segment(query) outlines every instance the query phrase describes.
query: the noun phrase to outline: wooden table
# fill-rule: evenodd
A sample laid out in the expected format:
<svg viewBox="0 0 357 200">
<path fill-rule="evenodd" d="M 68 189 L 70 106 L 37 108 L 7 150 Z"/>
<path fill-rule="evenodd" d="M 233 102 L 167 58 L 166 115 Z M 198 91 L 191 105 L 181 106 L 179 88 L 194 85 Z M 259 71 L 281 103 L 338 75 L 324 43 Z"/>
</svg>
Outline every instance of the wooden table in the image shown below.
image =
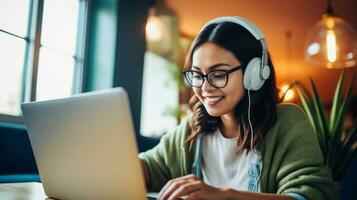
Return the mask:
<svg viewBox="0 0 357 200">
<path fill-rule="evenodd" d="M 41 183 L 34 182 L 31 182 L 27 183 L 12 183 L 0 184 L 0 200 L 50 200 L 45 194 Z"/>
<path fill-rule="evenodd" d="M 0 184 L 0 200 L 56 200 L 46 196 L 43 187 L 41 183 L 35 182 L 29 182 L 27 183 L 10 183 Z M 148 193 L 147 196 L 149 200 L 152 199 L 156 199 L 158 195 L 159 194 L 154 192 L 152 193 Z"/>
</svg>

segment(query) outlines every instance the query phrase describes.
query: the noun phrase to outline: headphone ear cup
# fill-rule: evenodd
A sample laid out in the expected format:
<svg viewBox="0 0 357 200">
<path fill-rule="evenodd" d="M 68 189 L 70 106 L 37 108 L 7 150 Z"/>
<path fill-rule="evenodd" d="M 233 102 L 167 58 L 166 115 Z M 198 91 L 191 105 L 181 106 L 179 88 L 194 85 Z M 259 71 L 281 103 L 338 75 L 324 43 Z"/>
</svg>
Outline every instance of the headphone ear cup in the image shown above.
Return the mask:
<svg viewBox="0 0 357 200">
<path fill-rule="evenodd" d="M 260 74 L 261 58 L 255 57 L 249 62 L 244 73 L 243 84 L 244 84 L 244 88 L 248 90 L 249 89 L 255 91 L 260 89 L 264 83 L 264 79 L 263 81 L 260 77 Z"/>
<path fill-rule="evenodd" d="M 263 78 L 264 81 L 268 79 L 270 75 L 270 69 L 269 65 L 265 65 L 262 72 Z"/>
</svg>

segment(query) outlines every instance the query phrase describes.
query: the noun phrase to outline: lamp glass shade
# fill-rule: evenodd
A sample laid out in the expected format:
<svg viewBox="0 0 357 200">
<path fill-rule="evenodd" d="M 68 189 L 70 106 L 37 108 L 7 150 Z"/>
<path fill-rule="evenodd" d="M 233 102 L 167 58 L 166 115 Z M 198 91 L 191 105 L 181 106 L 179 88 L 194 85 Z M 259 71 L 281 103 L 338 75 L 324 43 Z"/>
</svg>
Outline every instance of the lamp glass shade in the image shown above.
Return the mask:
<svg viewBox="0 0 357 200">
<path fill-rule="evenodd" d="M 307 62 L 316 66 L 322 67 L 333 68 L 343 68 L 356 66 L 357 60 L 357 45 L 356 34 L 353 28 L 344 20 L 338 16 L 334 15 L 325 14 L 320 21 L 316 23 L 308 34 L 305 47 L 305 58 Z"/>
</svg>

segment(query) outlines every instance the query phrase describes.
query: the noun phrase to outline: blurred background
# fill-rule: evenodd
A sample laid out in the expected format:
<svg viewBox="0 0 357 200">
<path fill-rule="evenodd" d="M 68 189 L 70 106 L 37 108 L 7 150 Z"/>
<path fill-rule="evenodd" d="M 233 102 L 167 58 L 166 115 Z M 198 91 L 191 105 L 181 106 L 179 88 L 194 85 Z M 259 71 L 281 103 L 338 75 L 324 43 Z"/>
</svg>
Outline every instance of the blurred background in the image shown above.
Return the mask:
<svg viewBox="0 0 357 200">
<path fill-rule="evenodd" d="M 322 0 L 300 1 L 272 0 L 268 1 L 256 0 L 222 0 L 218 1 L 196 0 L 0 0 L 0 175 L 15 174 L 16 179 L 0 176 L 0 182 L 40 180 L 28 139 L 26 127 L 23 123 L 20 108 L 21 103 L 26 102 L 68 97 L 75 94 L 114 87 L 123 87 L 128 91 L 138 142 L 139 151 L 143 151 L 156 145 L 160 136 L 175 127 L 190 111 L 187 105 L 191 92 L 183 80 L 182 71 L 186 54 L 192 41 L 202 26 L 209 20 L 218 16 L 237 15 L 252 21 L 264 32 L 276 71 L 277 83 L 283 101 L 302 105 L 296 87 L 289 87 L 297 81 L 307 88 L 307 92 L 312 92 L 309 79 L 314 81 L 324 109 L 330 114 L 339 77 L 343 71 L 345 78 L 341 94 L 345 94 L 349 86 L 355 86 L 357 81 L 353 77 L 357 70 L 357 35 L 357 0 Z M 351 100 L 347 110 L 346 118 L 340 118 L 345 128 L 356 125 L 356 104 L 357 88 L 353 87 L 351 91 Z M 356 156 L 356 129 L 351 128 L 351 138 L 343 134 L 339 141 L 350 145 L 344 151 L 351 151 L 345 165 Z M 347 173 L 344 177 L 347 186 L 357 179 L 355 169 L 350 168 L 354 175 Z M 17 174 L 30 174 L 32 178 L 21 176 L 19 180 Z M 353 194 L 345 192 L 346 200 Z M 357 164 L 356 158 L 353 165 Z"/>
<path fill-rule="evenodd" d="M 207 1 L 201 0 L 190 1 L 186 0 L 146 0 L 136 1 L 96 0 L 0 0 L 0 120 L 16 122 L 21 123 L 20 103 L 24 102 L 65 97 L 78 93 L 119 86 L 125 87 L 129 93 L 136 129 L 146 136 L 159 136 L 176 126 L 179 121 L 189 110 L 187 104 L 190 93 L 189 88 L 183 82 L 181 73 L 187 51 L 193 39 L 204 23 L 213 18 L 226 15 L 239 15 L 252 21 L 264 32 L 276 71 L 278 87 L 284 92 L 296 79 L 309 88 L 309 76 L 314 80 L 326 108 L 331 104 L 340 72 L 345 71 L 345 82 L 351 82 L 353 74 L 356 70 L 356 37 L 353 32 L 357 26 L 357 1 L 353 0 L 326 1 L 322 0 L 307 1 L 295 1 L 273 0 L 266 2 L 255 0 L 248 1 L 238 0 Z M 326 12 L 329 2 L 333 7 L 334 11 L 347 25 L 337 23 L 332 48 L 341 48 L 334 62 L 326 61 L 327 53 L 324 46 L 317 46 L 320 39 L 324 44 L 323 28 L 317 27 Z M 296 92 L 293 88 L 285 96 L 284 102 L 300 103 Z M 352 94 L 356 97 L 357 91 L 355 87 Z M 330 64 L 336 62 L 336 67 Z M 346 90 L 346 83 L 342 88 Z"/>
</svg>

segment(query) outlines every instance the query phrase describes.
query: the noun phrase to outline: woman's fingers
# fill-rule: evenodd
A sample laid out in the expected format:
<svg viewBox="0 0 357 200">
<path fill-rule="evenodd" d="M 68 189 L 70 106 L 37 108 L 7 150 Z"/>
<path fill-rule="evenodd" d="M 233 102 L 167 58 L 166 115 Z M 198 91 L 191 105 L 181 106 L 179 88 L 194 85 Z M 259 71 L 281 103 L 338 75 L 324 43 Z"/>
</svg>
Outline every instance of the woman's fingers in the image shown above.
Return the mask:
<svg viewBox="0 0 357 200">
<path fill-rule="evenodd" d="M 172 184 L 178 181 L 183 180 L 187 180 L 191 179 L 195 180 L 199 180 L 195 175 L 191 174 L 184 176 L 173 179 L 167 182 L 163 188 L 162 188 L 160 193 L 164 191 Z"/>
<path fill-rule="evenodd" d="M 197 191 L 201 189 L 203 185 L 203 183 L 199 180 L 194 180 L 196 181 L 191 181 L 183 183 L 179 188 L 178 188 L 169 196 L 168 200 L 175 200 L 182 196 L 187 195 L 195 191 Z"/>
<path fill-rule="evenodd" d="M 159 199 L 166 199 L 178 188 L 183 184 L 187 182 L 192 182 L 200 179 L 197 178 L 197 177 L 191 174 L 186 176 L 176 178 L 169 181 L 161 190 L 159 194 L 158 200 Z"/>
<path fill-rule="evenodd" d="M 168 184 L 170 184 L 164 191 L 160 192 L 159 199 L 161 200 L 165 200 L 169 198 L 172 193 L 176 190 L 183 184 L 187 181 L 184 180 L 177 180 L 179 181 L 175 181 L 171 183 Z"/>
<path fill-rule="evenodd" d="M 197 191 L 195 192 L 194 192 L 189 195 L 184 199 L 187 200 L 197 200 L 202 199 L 201 196 L 202 191 L 201 193 L 201 191 Z"/>
</svg>

